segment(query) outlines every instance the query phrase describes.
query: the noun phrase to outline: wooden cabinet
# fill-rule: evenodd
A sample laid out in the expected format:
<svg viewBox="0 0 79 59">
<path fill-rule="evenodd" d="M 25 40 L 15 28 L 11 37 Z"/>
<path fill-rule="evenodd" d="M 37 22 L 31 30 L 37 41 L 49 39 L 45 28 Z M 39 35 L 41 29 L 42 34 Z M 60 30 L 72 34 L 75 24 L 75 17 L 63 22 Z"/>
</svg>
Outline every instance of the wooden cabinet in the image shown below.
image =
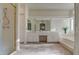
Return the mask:
<svg viewBox="0 0 79 59">
<path fill-rule="evenodd" d="M 47 43 L 47 35 L 40 35 L 39 38 L 39 42 L 42 43 Z"/>
</svg>

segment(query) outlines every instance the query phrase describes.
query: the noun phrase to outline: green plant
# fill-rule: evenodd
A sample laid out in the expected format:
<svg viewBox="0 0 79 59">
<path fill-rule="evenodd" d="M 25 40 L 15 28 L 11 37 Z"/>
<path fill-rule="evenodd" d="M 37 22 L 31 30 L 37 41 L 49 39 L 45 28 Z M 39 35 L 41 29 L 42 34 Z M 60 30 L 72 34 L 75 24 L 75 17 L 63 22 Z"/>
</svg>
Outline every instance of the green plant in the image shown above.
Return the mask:
<svg viewBox="0 0 79 59">
<path fill-rule="evenodd" d="M 69 28 L 65 27 L 63 28 L 65 35 L 67 33 L 67 29 Z"/>
</svg>

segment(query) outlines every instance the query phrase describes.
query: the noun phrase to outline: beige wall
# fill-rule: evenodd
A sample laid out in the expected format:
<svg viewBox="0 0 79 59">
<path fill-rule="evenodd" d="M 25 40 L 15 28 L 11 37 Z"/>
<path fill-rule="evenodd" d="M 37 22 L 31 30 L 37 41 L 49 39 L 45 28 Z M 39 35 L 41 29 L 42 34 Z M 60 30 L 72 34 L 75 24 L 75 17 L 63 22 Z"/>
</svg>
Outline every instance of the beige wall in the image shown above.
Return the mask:
<svg viewBox="0 0 79 59">
<path fill-rule="evenodd" d="M 4 54 L 4 50 L 3 47 L 4 49 L 3 45 L 2 34 L 2 22 L 3 18 L 2 20 L 3 14 L 3 8 L 1 3 L 0 5 L 0 54 Z"/>
<path fill-rule="evenodd" d="M 75 25 L 74 23 L 75 27 L 75 43 L 74 50 L 74 54 L 75 54 L 79 55 L 79 3 L 76 3 L 75 6 Z"/>
<path fill-rule="evenodd" d="M 29 11 L 29 16 L 46 16 L 59 17 L 72 17 L 73 15 L 73 11 L 71 10 L 29 10 L 30 12 Z"/>
<path fill-rule="evenodd" d="M 4 17 L 4 10 L 2 14 L 3 14 L 2 21 L 2 27 L 1 25 L 2 29 L 2 40 L 3 50 L 2 54 L 8 54 L 12 53 L 15 49 L 15 24 L 14 26 L 15 22 L 15 19 L 16 21 L 15 16 L 15 8 L 10 4 L 2 4 L 3 9 L 2 7 L 3 11 L 5 7 L 6 9 L 7 7 L 6 13 L 6 17 Z M 7 23 L 8 20 L 10 22 L 6 25 L 3 25 Z M 5 19 L 5 20 L 4 21 L 4 19 Z M 7 26 L 8 26 L 8 27 L 7 28 Z"/>
</svg>

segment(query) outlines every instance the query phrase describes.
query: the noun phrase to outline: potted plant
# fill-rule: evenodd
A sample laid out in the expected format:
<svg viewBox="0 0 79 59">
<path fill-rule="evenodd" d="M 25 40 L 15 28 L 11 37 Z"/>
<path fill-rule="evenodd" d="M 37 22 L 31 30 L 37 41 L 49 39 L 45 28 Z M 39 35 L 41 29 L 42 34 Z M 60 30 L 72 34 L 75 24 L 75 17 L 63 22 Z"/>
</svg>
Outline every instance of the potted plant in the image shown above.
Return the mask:
<svg viewBox="0 0 79 59">
<path fill-rule="evenodd" d="M 67 29 L 67 27 L 63 27 L 64 32 L 66 35 L 67 32 L 68 27 Z"/>
</svg>

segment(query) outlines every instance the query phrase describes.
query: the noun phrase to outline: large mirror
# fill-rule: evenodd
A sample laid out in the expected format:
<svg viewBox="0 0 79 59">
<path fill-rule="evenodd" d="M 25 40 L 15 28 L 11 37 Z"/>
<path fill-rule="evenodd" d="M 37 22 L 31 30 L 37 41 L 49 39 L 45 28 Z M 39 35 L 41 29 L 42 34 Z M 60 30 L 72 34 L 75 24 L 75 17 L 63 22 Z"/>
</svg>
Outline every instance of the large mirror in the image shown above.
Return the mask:
<svg viewBox="0 0 79 59">
<path fill-rule="evenodd" d="M 44 23 L 40 23 L 40 30 L 45 31 L 45 24 Z"/>
</svg>

